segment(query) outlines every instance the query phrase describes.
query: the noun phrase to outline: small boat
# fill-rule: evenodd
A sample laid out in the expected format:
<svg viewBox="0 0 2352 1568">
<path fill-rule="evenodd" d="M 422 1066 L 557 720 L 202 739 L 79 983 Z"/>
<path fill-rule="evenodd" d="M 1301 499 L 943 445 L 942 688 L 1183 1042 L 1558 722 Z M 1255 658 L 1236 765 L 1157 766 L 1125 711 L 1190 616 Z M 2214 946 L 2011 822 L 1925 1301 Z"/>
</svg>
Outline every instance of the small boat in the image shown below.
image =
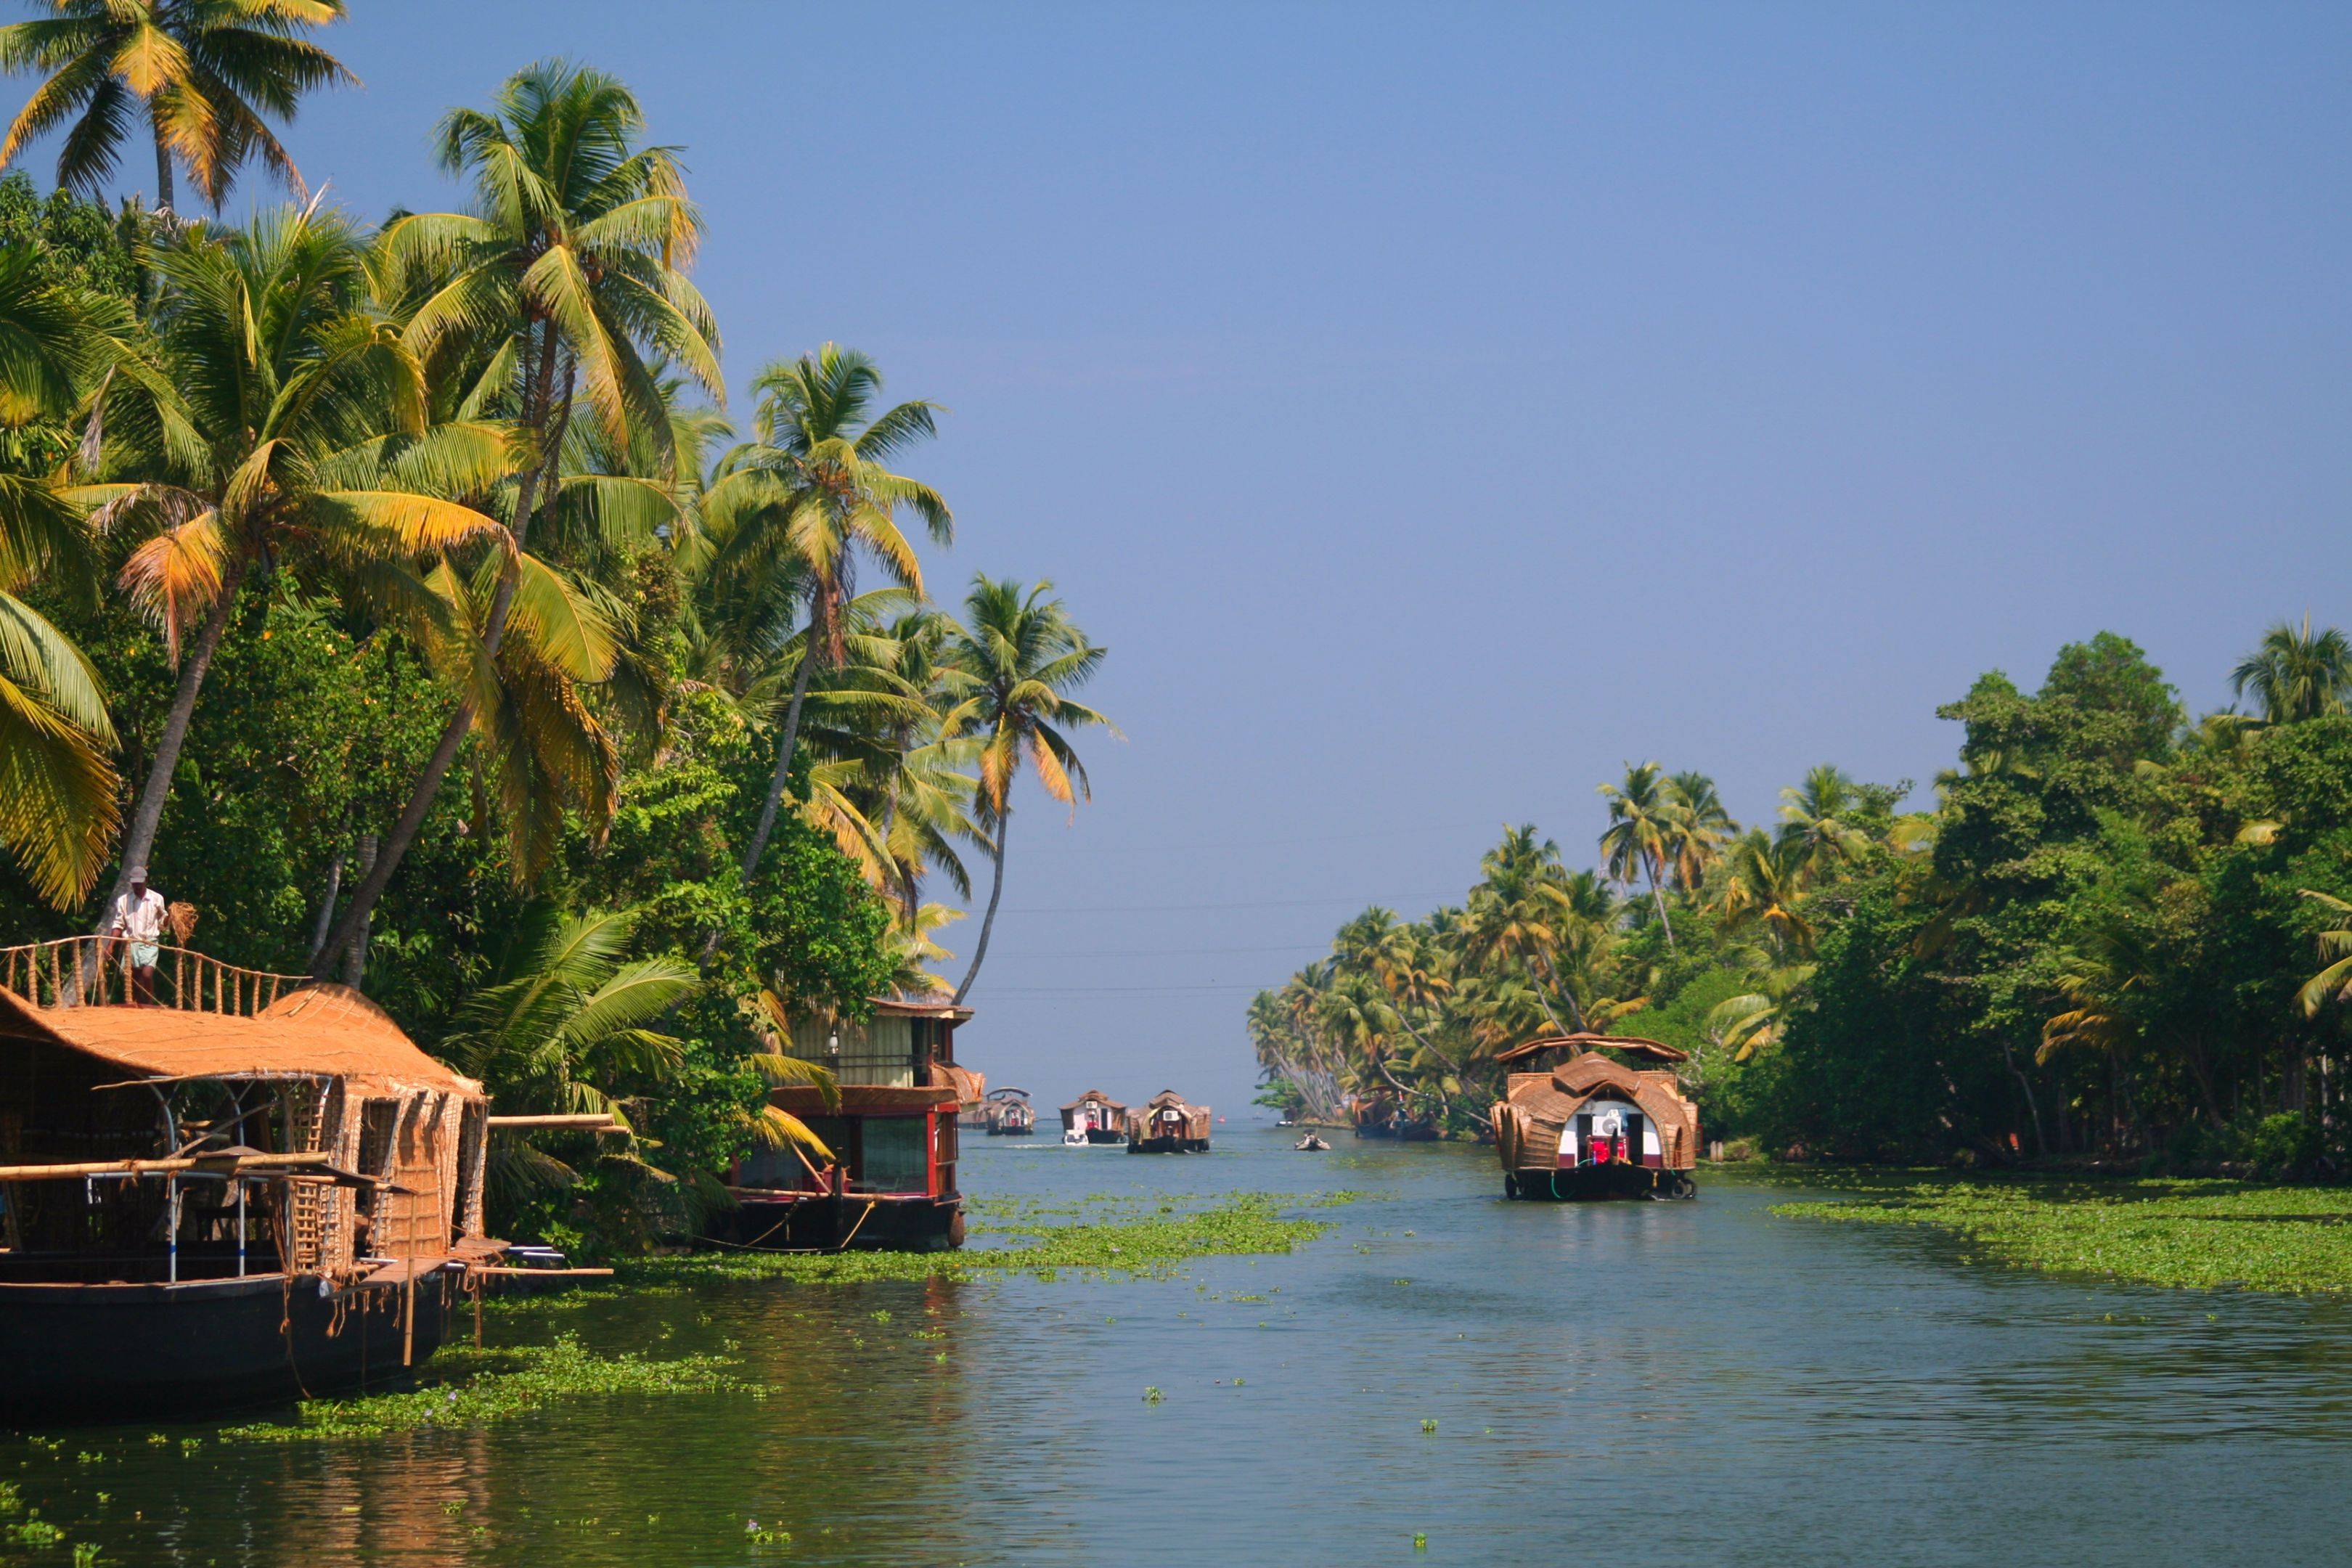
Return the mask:
<svg viewBox="0 0 2352 1568">
<path fill-rule="evenodd" d="M 1326 1141 L 1317 1134 L 1309 1132 L 1294 1146 L 1297 1152 L 1328 1152 L 1331 1146 Z"/>
<path fill-rule="evenodd" d="M 1087 1132 L 1081 1130 L 1073 1129 L 1065 1131 L 1061 1137 L 1062 1146 L 1082 1148 L 1089 1146 L 1091 1141 Z"/>
<path fill-rule="evenodd" d="M 1496 1103 L 1491 1115 L 1507 1197 L 1526 1199 L 1694 1196 L 1699 1125 L 1696 1106 L 1683 1094 L 1675 1066 L 1687 1059 L 1686 1052 L 1654 1040 L 1586 1033 L 1541 1037 L 1503 1053 L 1496 1060 L 1509 1069 L 1505 1100 Z"/>
<path fill-rule="evenodd" d="M 1128 1152 L 1138 1153 L 1206 1152 L 1210 1146 L 1213 1117 L 1209 1107 L 1189 1105 L 1174 1090 L 1163 1090 L 1154 1096 L 1139 1114 L 1129 1120 Z"/>
</svg>

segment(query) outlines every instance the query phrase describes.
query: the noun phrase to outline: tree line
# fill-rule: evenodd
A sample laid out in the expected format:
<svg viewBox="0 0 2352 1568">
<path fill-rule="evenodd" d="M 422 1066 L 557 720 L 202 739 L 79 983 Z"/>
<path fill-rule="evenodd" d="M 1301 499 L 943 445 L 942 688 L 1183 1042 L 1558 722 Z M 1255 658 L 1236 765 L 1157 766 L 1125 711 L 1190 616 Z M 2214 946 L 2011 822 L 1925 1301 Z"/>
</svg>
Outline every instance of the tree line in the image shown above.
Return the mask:
<svg viewBox="0 0 2352 1568">
<path fill-rule="evenodd" d="M 1066 805 L 1088 794 L 1074 733 L 1107 721 L 1076 697 L 1106 658 L 1047 584 L 974 576 L 956 613 L 931 602 L 919 544 L 953 540 L 949 500 L 908 470 L 939 427 L 934 403 L 890 400 L 875 363 L 835 343 L 758 371 L 742 427 L 729 415 L 719 328 L 689 270 L 708 235 L 678 148 L 656 142 L 623 81 L 562 60 L 519 70 L 486 107 L 450 110 L 432 133 L 438 164 L 471 188 L 463 211 L 394 211 L 374 224 L 311 196 L 272 129 L 309 89 L 351 77 L 310 35 L 344 12 L 339 0 L 58 0 L 41 19 L 0 27 L 0 65 L 39 78 L 0 152 L 61 131 L 55 192 L 17 173 L 0 182 L 0 909 L 12 942 L 100 928 L 134 867 L 198 913 L 197 945 L 231 962 L 362 986 L 428 1047 L 484 1078 L 505 1110 L 618 1110 L 641 1134 L 625 1153 L 553 1137 L 512 1144 L 495 1174 L 502 1223 L 563 1240 L 615 1243 L 688 1222 L 726 1162 L 755 1140 L 816 1140 L 765 1101 L 771 1083 L 805 1074 L 780 1048 L 793 1014 L 861 1017 L 874 996 L 961 1000 L 980 971 L 1004 879 L 1006 829 L 1023 776 Z M 215 209 L 242 165 L 257 163 L 299 197 L 236 225 L 173 211 L 175 170 Z M 950 984 L 937 882 L 970 897 L 983 861 L 990 892 L 970 963 Z M 101 194 L 142 117 L 157 153 L 158 205 Z"/>
<path fill-rule="evenodd" d="M 2006 1163 L 2037 1161 L 2284 1175 L 2334 1173 L 2347 1160 L 2342 1079 L 2352 942 L 2352 638 L 2305 622 L 2274 626 L 2231 672 L 2237 704 L 2194 720 L 2138 647 L 2109 632 L 2063 648 L 2035 691 L 1991 672 L 1938 714 L 1960 726 L 1958 757 L 1917 807 L 1911 781 L 1872 784 L 1825 764 L 1782 792 L 1776 822 L 1742 827 L 1706 775 L 1643 763 L 1599 789 L 1609 811 L 1594 868 L 1571 870 L 1533 826 L 1507 829 L 1465 900 L 1411 922 L 1374 907 L 1341 926 L 1330 953 L 1252 1001 L 1247 1021 L 1272 1104 L 1302 1116 L 1478 1132 L 1500 1087 L 1495 1055 L 1537 1035 L 1591 1030 L 1656 1037 L 1692 1053 L 1687 1072 L 1715 1136 L 1798 1157 Z"/>
</svg>

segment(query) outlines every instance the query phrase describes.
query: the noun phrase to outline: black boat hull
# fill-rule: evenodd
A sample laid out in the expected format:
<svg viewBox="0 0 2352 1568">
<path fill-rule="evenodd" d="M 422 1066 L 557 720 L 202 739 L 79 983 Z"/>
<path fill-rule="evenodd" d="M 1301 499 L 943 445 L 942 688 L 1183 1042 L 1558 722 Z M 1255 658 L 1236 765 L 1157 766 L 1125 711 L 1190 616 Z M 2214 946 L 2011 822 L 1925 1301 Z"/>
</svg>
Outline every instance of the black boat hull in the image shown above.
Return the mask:
<svg viewBox="0 0 2352 1568">
<path fill-rule="evenodd" d="M 1589 1164 L 1558 1171 L 1523 1170 L 1506 1173 L 1505 1191 L 1507 1197 L 1532 1201 L 1584 1201 L 1658 1197 L 1685 1198 L 1696 1196 L 1696 1186 L 1690 1173 L 1625 1163 Z"/>
<path fill-rule="evenodd" d="M 1129 1153 L 1159 1153 L 1207 1152 L 1211 1142 L 1205 1138 L 1160 1137 L 1157 1138 L 1129 1141 L 1128 1147 Z"/>
<path fill-rule="evenodd" d="M 404 1373 L 404 1356 L 420 1365 L 442 1342 L 449 1300 L 440 1275 L 415 1282 L 413 1336 L 404 1321 L 406 1290 L 398 1285 L 366 1286 L 322 1297 L 318 1279 L 268 1276 L 164 1284 L 0 1284 L 0 1420 L 7 1423 L 163 1415 L 188 1416 L 350 1388 Z"/>
<path fill-rule="evenodd" d="M 713 1237 L 730 1246 L 751 1250 L 847 1250 L 931 1251 L 950 1249 L 962 1245 L 965 1226 L 960 1198 L 810 1194 L 772 1201 L 739 1194 L 738 1207 L 713 1218 Z"/>
</svg>

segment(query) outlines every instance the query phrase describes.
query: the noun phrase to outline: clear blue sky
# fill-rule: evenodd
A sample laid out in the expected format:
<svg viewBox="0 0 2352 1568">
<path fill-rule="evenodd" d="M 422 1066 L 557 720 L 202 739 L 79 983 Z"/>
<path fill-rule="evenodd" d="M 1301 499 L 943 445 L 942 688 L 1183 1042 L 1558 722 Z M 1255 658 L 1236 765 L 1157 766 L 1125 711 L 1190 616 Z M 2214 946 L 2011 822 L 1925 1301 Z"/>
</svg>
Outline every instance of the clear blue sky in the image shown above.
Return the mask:
<svg viewBox="0 0 2352 1568">
<path fill-rule="evenodd" d="M 1582 863 L 1602 822 L 1593 784 L 1643 757 L 1714 773 L 1737 816 L 1769 817 L 1779 788 L 1821 760 L 1876 780 L 1930 777 L 1956 743 L 1932 711 L 1991 667 L 2035 682 L 2060 643 L 2110 627 L 2141 642 L 2197 706 L 2222 702 L 2227 668 L 2274 618 L 2346 619 L 2352 8 L 2282 6 L 832 6 L 357 0 L 333 41 L 367 88 L 316 100 L 288 138 L 306 173 L 362 214 L 450 201 L 426 153 L 430 121 L 537 56 L 562 53 L 622 73 L 687 159 L 711 231 L 698 277 L 719 312 L 732 382 L 831 337 L 873 353 L 898 392 L 948 404 L 941 441 L 908 464 L 952 499 L 961 542 L 930 571 L 943 592 L 978 570 L 1051 578 L 1114 658 L 1095 695 L 1130 738 L 1086 742 L 1097 796 L 1070 828 L 1031 794 L 966 1058 L 1056 1103 L 1094 1084 L 1129 1099 L 1171 1085 L 1241 1112 L 1251 1089 L 1241 1009 L 1375 900 L 1412 915 L 1459 893 L 1504 821 L 1536 820 Z"/>
</svg>

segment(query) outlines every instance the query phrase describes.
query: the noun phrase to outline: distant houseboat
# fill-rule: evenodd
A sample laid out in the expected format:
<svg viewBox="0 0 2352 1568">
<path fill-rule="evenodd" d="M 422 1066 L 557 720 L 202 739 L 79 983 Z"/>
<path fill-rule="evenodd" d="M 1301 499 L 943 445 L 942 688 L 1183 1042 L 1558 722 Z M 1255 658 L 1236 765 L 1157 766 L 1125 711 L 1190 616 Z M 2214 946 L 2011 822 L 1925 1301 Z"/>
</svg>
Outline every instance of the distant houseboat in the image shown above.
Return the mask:
<svg viewBox="0 0 2352 1568">
<path fill-rule="evenodd" d="M 1495 1105 L 1492 1118 L 1507 1196 L 1529 1199 L 1631 1196 L 1692 1196 L 1699 1138 L 1697 1107 L 1682 1093 L 1675 1065 L 1687 1059 L 1686 1053 L 1652 1039 L 1584 1033 L 1540 1037 L 1503 1053 L 1496 1060 L 1507 1068 L 1507 1098 Z"/>
<path fill-rule="evenodd" d="M 491 1265 L 505 1246 L 480 1234 L 488 1107 L 481 1087 L 432 1059 L 357 991 L 227 966 L 187 949 L 163 948 L 152 991 L 133 1000 L 119 944 L 86 937 L 0 950 L 0 1409 L 10 1418 L 169 1411 L 195 1418 L 209 1408 L 351 1385 L 424 1361 L 442 1342 L 447 1309 L 466 1271 Z"/>
<path fill-rule="evenodd" d="M 727 1219 L 721 1239 L 751 1248 L 935 1250 L 961 1245 L 964 1223 L 957 1181 L 959 1106 L 978 1096 L 979 1076 L 954 1064 L 953 1031 L 971 1012 L 953 1005 L 876 999 L 866 1023 L 832 1022 L 812 1016 L 793 1020 L 788 1054 L 828 1068 L 838 1082 L 837 1103 L 830 1105 L 814 1087 L 789 1086 L 772 1089 L 770 1101 L 811 1127 L 833 1152 L 832 1163 L 815 1162 L 797 1149 L 753 1151 L 736 1163 L 730 1186 L 739 1206 Z"/>
<path fill-rule="evenodd" d="M 1007 1088 L 990 1092 L 986 1106 L 986 1130 L 989 1136 L 1028 1136 L 1034 1133 L 1035 1111 L 1025 1089 Z"/>
<path fill-rule="evenodd" d="M 1126 1141 L 1128 1110 L 1123 1104 L 1112 1100 L 1099 1089 L 1090 1089 L 1060 1110 L 1066 1142 L 1075 1141 L 1073 1134 L 1092 1144 L 1115 1144 Z"/>
<path fill-rule="evenodd" d="M 1206 1152 L 1210 1148 L 1212 1116 L 1210 1107 L 1190 1105 L 1172 1090 L 1161 1090 L 1129 1120 L 1128 1148 L 1130 1153 Z"/>
</svg>

